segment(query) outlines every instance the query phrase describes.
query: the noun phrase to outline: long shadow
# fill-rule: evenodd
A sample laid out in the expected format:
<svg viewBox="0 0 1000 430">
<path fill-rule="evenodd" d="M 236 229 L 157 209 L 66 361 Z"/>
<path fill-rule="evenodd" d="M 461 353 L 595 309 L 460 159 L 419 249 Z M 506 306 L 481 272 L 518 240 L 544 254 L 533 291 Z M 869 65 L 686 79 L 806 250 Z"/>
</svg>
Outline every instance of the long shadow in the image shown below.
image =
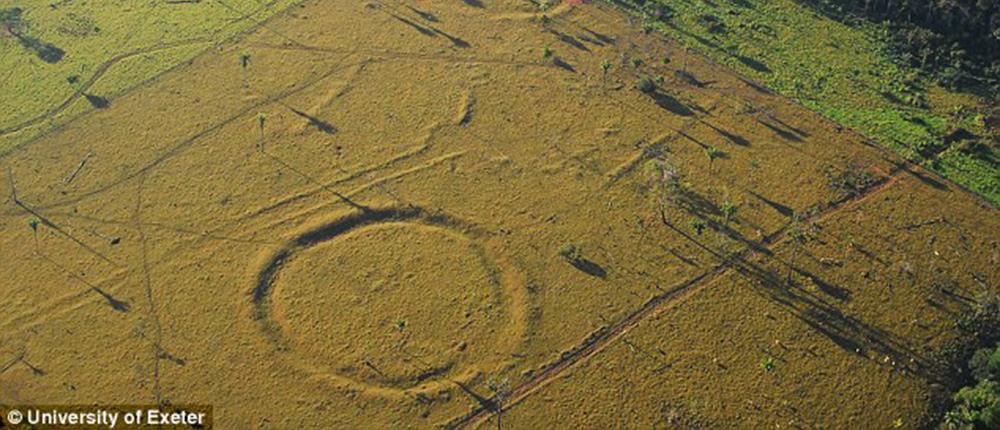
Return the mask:
<svg viewBox="0 0 1000 430">
<path fill-rule="evenodd" d="M 46 254 L 40 251 L 35 252 L 46 261 L 56 267 L 67 275 L 87 286 L 92 291 L 100 295 L 112 309 L 118 312 L 126 313 L 130 311 L 131 307 L 127 302 L 119 300 L 114 297 L 75 273 L 56 261 Z"/>
<path fill-rule="evenodd" d="M 583 31 L 587 32 L 591 36 L 603 45 L 612 45 L 616 42 L 615 38 L 597 32 L 585 27 L 582 27 Z"/>
<path fill-rule="evenodd" d="M 724 137 L 732 143 L 740 146 L 749 147 L 751 142 L 747 139 L 737 134 L 732 133 L 717 127 L 707 122 L 703 121 L 701 123 L 706 125 Z"/>
<path fill-rule="evenodd" d="M 939 362 L 907 345 L 905 341 L 890 333 L 845 313 L 801 288 L 788 287 L 782 276 L 745 259 L 740 259 L 733 267 L 739 273 L 750 279 L 755 292 L 777 304 L 848 352 L 868 358 L 870 352 L 874 352 L 879 356 L 886 356 L 895 362 L 895 366 L 903 368 L 931 382 L 940 383 L 947 382 L 949 375 Z"/>
<path fill-rule="evenodd" d="M 307 120 L 310 126 L 317 128 L 320 131 L 327 134 L 335 134 L 337 131 L 336 127 L 328 122 L 291 107 L 287 106 L 286 107 L 295 114 Z"/>
<path fill-rule="evenodd" d="M 687 117 L 695 115 L 693 111 L 675 98 L 659 91 L 650 92 L 649 95 L 659 107 L 676 115 Z"/>
<path fill-rule="evenodd" d="M 429 37 L 436 37 L 437 33 L 433 30 L 429 28 L 422 25 L 416 23 L 406 18 L 393 14 L 390 15 L 395 19 L 403 23 L 417 31 L 422 34 Z"/>
<path fill-rule="evenodd" d="M 585 45 L 574 37 L 565 33 L 550 28 L 547 31 L 555 35 L 558 40 L 579 50 L 587 52 L 591 52 L 590 48 Z"/>
<path fill-rule="evenodd" d="M 477 8 L 482 8 L 484 7 L 481 1 L 479 0 L 462 0 L 466 5 Z"/>
<path fill-rule="evenodd" d="M 777 202 L 771 200 L 752 190 L 746 190 L 747 192 L 766 204 L 773 209 L 778 212 L 782 215 L 786 217 L 792 217 L 794 214 L 794 210 L 790 207 Z"/>
<path fill-rule="evenodd" d="M 105 97 L 91 94 L 83 94 L 86 99 L 91 106 L 97 109 L 107 109 L 110 105 L 110 100 Z"/>
<path fill-rule="evenodd" d="M 586 258 L 582 258 L 570 261 L 570 264 L 577 269 L 591 276 L 603 279 L 607 277 L 607 271 L 600 265 Z"/>
<path fill-rule="evenodd" d="M 934 188 L 938 190 L 948 190 L 949 188 L 943 183 L 937 180 L 932 177 L 921 172 L 915 170 L 909 167 L 909 165 L 905 163 L 901 163 L 899 166 L 902 170 L 908 173 L 919 180 L 923 183 Z"/>
<path fill-rule="evenodd" d="M 782 138 L 787 140 L 798 142 L 804 141 L 799 135 L 769 123 L 769 122 L 758 119 L 757 122 L 766 127 Z"/>
<path fill-rule="evenodd" d="M 65 55 L 65 51 L 58 47 L 52 44 L 30 36 L 24 36 L 17 32 L 7 32 L 14 36 L 25 49 L 34 53 L 38 58 L 47 63 L 52 64 L 58 63 Z"/>
<path fill-rule="evenodd" d="M 485 397 L 477 393 L 467 386 L 457 381 L 453 381 L 458 387 L 470 397 L 478 403 L 484 409 L 496 412 L 499 409 L 497 404 L 494 400 Z"/>
<path fill-rule="evenodd" d="M 763 73 L 772 73 L 772 70 L 768 66 L 761 62 L 755 59 L 741 55 L 737 55 L 736 57 L 738 61 L 750 68 L 758 72 Z"/>
<path fill-rule="evenodd" d="M 446 38 L 455 46 L 459 48 L 470 48 L 471 44 L 464 40 L 458 37 L 454 36 L 439 29 L 433 28 L 432 30 L 436 33 Z"/>
<path fill-rule="evenodd" d="M 552 57 L 552 61 L 553 65 L 557 67 L 565 70 L 572 73 L 576 73 L 576 69 L 570 64 L 558 57 Z"/>
</svg>

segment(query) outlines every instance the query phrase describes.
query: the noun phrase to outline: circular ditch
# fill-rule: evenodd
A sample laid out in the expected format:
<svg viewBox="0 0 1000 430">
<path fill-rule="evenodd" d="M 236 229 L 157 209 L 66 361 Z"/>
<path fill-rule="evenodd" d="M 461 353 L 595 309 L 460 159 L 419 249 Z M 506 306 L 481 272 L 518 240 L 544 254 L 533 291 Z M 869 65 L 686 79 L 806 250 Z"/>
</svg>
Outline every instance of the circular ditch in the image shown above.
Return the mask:
<svg viewBox="0 0 1000 430">
<path fill-rule="evenodd" d="M 526 328 L 523 281 L 507 262 L 487 247 L 486 233 L 463 221 L 413 208 L 389 208 L 355 213 L 301 233 L 271 255 L 258 274 L 252 298 L 261 329 L 287 359 L 307 372 L 365 389 L 399 391 L 432 390 L 442 383 L 460 382 L 501 365 L 518 346 Z"/>
</svg>

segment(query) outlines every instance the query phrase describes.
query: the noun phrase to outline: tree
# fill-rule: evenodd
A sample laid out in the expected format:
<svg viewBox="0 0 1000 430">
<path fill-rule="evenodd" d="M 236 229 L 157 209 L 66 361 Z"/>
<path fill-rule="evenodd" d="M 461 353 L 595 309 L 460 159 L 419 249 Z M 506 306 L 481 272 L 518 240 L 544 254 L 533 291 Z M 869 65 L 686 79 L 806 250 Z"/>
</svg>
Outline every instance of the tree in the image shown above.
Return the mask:
<svg viewBox="0 0 1000 430">
<path fill-rule="evenodd" d="M 547 46 L 543 48 L 543 50 L 542 55 L 544 59 L 551 59 L 554 55 L 554 51 L 549 47 Z"/>
<path fill-rule="evenodd" d="M 659 206 L 661 211 L 674 204 L 676 204 L 683 189 L 682 176 L 679 169 L 663 160 L 659 159 L 654 159 L 647 162 L 648 170 L 652 178 L 654 188 L 657 194 Z"/>
<path fill-rule="evenodd" d="M 637 81 L 636 86 L 637 89 L 646 94 L 651 94 L 655 92 L 657 87 L 654 81 L 648 77 L 644 77 Z"/>
<path fill-rule="evenodd" d="M 720 208 L 724 218 L 724 225 L 728 226 L 729 222 L 734 214 L 735 215 L 738 209 L 738 206 L 732 202 L 727 200 L 722 204 Z"/>
<path fill-rule="evenodd" d="M 701 235 L 707 226 L 706 222 L 704 220 L 695 218 L 690 221 L 691 228 L 695 231 L 696 235 Z"/>
<path fill-rule="evenodd" d="M 996 429 L 1000 424 L 1000 384 L 990 380 L 982 380 L 976 386 L 964 387 L 954 395 L 955 407 L 945 415 L 944 421 L 947 428 L 964 430 L 987 429 Z"/>
<path fill-rule="evenodd" d="M 789 236 L 792 240 L 793 246 L 792 254 L 788 266 L 788 270 L 786 280 L 787 284 L 792 285 L 792 277 L 798 253 L 802 245 L 810 239 L 811 227 L 803 224 L 804 217 L 799 214 L 795 214 L 791 225 L 789 229 Z"/>
<path fill-rule="evenodd" d="M 14 7 L 16 8 L 0 9 L 0 26 L 4 31 L 12 36 L 19 37 L 24 24 L 23 17 L 23 10 L 20 8 Z"/>
<path fill-rule="evenodd" d="M 561 247 L 559 251 L 559 255 L 572 264 L 580 262 L 583 258 L 581 249 L 577 245 L 570 243 L 566 243 Z"/>
<path fill-rule="evenodd" d="M 258 150 L 262 151 L 264 144 L 264 131 L 265 123 L 267 118 L 265 114 L 259 111 L 256 116 L 256 121 L 258 125 L 260 137 L 258 144 Z"/>
<path fill-rule="evenodd" d="M 249 53 L 245 51 L 242 51 L 239 56 L 239 61 L 242 69 L 245 70 L 249 67 L 251 57 Z"/>
<path fill-rule="evenodd" d="M 29 219 L 28 224 L 31 229 L 32 229 L 36 248 L 37 248 L 37 237 L 38 229 L 41 224 L 41 220 L 36 217 Z"/>
<path fill-rule="evenodd" d="M 716 147 L 712 146 L 707 146 L 705 149 L 705 153 L 709 161 L 710 172 L 714 172 L 713 166 L 715 160 L 723 157 L 724 153 Z"/>
<path fill-rule="evenodd" d="M 504 411 L 504 406 L 508 399 L 511 393 L 509 382 L 507 378 L 503 378 L 498 380 L 492 380 L 487 383 L 488 388 L 493 395 L 493 404 L 497 417 L 497 429 L 502 430 L 502 415 Z"/>
</svg>

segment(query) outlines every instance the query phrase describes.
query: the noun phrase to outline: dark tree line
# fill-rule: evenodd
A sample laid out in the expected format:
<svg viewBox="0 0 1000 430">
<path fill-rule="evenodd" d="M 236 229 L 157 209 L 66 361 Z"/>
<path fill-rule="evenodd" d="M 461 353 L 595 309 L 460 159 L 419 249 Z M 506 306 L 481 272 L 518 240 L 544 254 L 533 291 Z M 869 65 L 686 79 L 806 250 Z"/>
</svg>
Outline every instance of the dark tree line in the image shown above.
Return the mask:
<svg viewBox="0 0 1000 430">
<path fill-rule="evenodd" d="M 806 0 L 842 18 L 850 14 L 878 22 L 889 22 L 891 26 L 899 55 L 912 64 L 935 75 L 946 85 L 957 86 L 972 84 L 991 86 L 994 92 L 1000 90 L 1000 0 Z"/>
</svg>

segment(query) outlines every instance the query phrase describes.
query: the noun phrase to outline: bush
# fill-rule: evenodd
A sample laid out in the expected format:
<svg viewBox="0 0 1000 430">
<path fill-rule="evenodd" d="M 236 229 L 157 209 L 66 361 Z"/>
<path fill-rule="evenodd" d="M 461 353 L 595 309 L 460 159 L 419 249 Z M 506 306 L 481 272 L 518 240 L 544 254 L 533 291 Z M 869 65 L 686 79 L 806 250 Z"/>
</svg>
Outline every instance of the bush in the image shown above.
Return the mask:
<svg viewBox="0 0 1000 430">
<path fill-rule="evenodd" d="M 568 261 L 574 263 L 582 260 L 582 253 L 580 249 L 577 245 L 570 243 L 566 243 L 561 247 L 559 251 L 559 255 Z"/>
<path fill-rule="evenodd" d="M 1000 384 L 993 381 L 983 380 L 973 387 L 962 388 L 954 397 L 956 404 L 954 408 L 945 415 L 944 423 L 946 428 L 957 429 L 993 429 L 1000 428 Z"/>
<path fill-rule="evenodd" d="M 646 94 L 650 94 L 656 91 L 657 86 L 653 80 L 647 77 L 644 77 L 639 80 L 636 85 L 636 88 L 640 91 Z"/>
</svg>

